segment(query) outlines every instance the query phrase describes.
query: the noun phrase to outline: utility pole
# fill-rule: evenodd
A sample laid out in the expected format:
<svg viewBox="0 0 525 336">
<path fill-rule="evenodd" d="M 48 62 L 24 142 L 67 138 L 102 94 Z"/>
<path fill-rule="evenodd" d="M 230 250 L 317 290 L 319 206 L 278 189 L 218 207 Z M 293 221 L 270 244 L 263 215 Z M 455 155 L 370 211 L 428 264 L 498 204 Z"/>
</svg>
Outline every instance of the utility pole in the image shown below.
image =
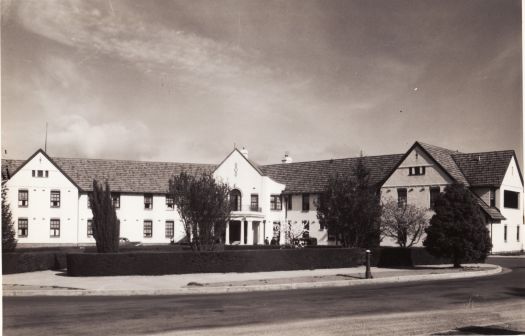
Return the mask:
<svg viewBox="0 0 525 336">
<path fill-rule="evenodd" d="M 47 152 L 47 139 L 48 127 L 48 123 L 46 120 L 46 126 L 45 137 L 45 141 L 44 152 L 48 153 Z"/>
</svg>

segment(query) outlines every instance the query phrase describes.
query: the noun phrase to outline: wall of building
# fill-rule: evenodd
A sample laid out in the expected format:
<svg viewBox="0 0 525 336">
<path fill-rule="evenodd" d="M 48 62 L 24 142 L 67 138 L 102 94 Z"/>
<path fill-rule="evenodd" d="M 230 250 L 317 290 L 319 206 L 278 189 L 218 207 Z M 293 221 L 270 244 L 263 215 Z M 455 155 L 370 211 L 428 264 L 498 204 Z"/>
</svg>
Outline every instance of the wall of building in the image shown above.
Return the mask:
<svg viewBox="0 0 525 336">
<path fill-rule="evenodd" d="M 127 238 L 131 241 L 140 241 L 146 244 L 150 244 L 169 243 L 171 239 L 165 236 L 165 225 L 166 221 L 174 221 L 174 240 L 179 241 L 185 237 L 184 228 L 176 209 L 167 209 L 165 195 L 153 195 L 153 209 L 145 209 L 144 204 L 144 194 L 120 194 L 120 208 L 116 210 L 120 223 L 120 236 Z M 79 242 L 83 244 L 88 243 L 95 243 L 94 238 L 87 236 L 87 221 L 93 217 L 91 209 L 88 206 L 88 195 L 84 193 L 80 195 L 79 204 Z M 144 237 L 144 220 L 151 220 L 153 228 L 152 233 L 152 237 L 148 238 Z"/>
<path fill-rule="evenodd" d="M 261 175 L 239 151 L 235 150 L 227 157 L 215 171 L 213 175 L 218 180 L 226 184 L 232 189 L 238 189 L 241 193 L 241 211 L 236 211 L 232 212 L 232 220 L 248 221 L 247 244 L 253 244 L 254 240 L 254 225 L 258 226 L 259 244 L 264 244 L 265 237 L 272 238 L 273 234 L 273 221 L 282 223 L 284 220 L 284 202 L 282 210 L 271 210 L 270 205 L 270 195 L 280 195 L 285 187 L 283 184 L 278 183 L 267 177 Z M 259 207 L 261 211 L 254 211 L 250 210 L 251 194 L 257 194 L 259 199 Z M 243 226 L 241 236 L 244 237 L 244 228 Z M 243 238 L 240 244 L 244 244 Z"/>
<path fill-rule="evenodd" d="M 38 153 L 9 180 L 5 183 L 8 188 L 7 199 L 10 204 L 15 225 L 15 230 L 19 244 L 48 245 L 75 244 L 77 240 L 78 196 L 78 188 L 62 174 L 42 153 Z M 28 237 L 19 237 L 18 232 L 18 218 L 28 218 Z M 60 237 L 51 237 L 50 230 L 50 219 L 60 219 Z M 18 193 L 20 189 L 28 190 L 28 207 L 18 207 Z M 50 195 L 52 190 L 60 190 L 60 206 L 56 208 L 51 207 Z M 37 175 L 39 170 L 43 171 L 43 177 L 32 177 L 33 169 Z M 48 177 L 44 177 L 47 170 Z"/>
<path fill-rule="evenodd" d="M 523 188 L 515 160 L 512 158 L 502 183 L 501 188 L 496 191 L 496 205 L 500 210 L 502 214 L 506 219 L 497 224 L 492 224 L 492 232 L 493 252 L 510 251 L 516 251 L 523 250 L 524 246 L 523 241 L 523 232 L 525 228 L 523 224 L 523 216 L 524 212 L 523 207 Z M 518 209 L 506 208 L 504 205 L 504 190 L 514 191 L 519 193 L 518 204 Z M 507 239 L 504 238 L 505 225 L 507 228 Z M 518 242 L 517 235 L 517 231 L 520 230 L 520 238 Z"/>
<path fill-rule="evenodd" d="M 321 229 L 319 222 L 317 218 L 316 203 L 318 198 L 318 194 L 309 194 L 309 211 L 302 211 L 302 194 L 294 194 L 290 195 L 292 202 L 292 210 L 287 210 L 286 217 L 286 221 L 292 221 L 292 225 L 301 224 L 305 221 L 309 221 L 309 236 L 317 239 L 318 245 L 335 245 L 335 240 L 328 240 L 328 232 L 326 228 Z"/>
<path fill-rule="evenodd" d="M 452 183 L 452 179 L 421 149 L 416 147 L 409 153 L 405 159 L 394 172 L 385 182 L 381 188 L 381 201 L 384 203 L 390 201 L 398 202 L 398 188 L 407 188 L 407 204 L 412 204 L 428 211 L 427 215 L 430 219 L 434 212 L 430 209 L 430 187 L 439 187 L 442 192 L 447 185 Z M 409 167 L 425 167 L 425 175 L 409 175 Z M 397 246 L 396 241 L 386 237 L 381 242 L 381 246 Z M 424 238 L 423 236 L 415 246 L 422 246 Z"/>
</svg>

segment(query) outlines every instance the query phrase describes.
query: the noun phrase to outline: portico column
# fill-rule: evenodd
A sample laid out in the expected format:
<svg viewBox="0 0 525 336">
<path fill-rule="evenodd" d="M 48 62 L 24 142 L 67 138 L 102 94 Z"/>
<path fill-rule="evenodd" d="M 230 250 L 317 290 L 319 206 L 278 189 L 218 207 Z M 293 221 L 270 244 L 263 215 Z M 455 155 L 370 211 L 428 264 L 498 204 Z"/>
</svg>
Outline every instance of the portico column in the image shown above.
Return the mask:
<svg viewBox="0 0 525 336">
<path fill-rule="evenodd" d="M 247 245 L 253 245 L 253 221 L 247 221 L 248 224 L 247 225 L 248 234 L 247 235 Z"/>
<path fill-rule="evenodd" d="M 225 244 L 228 245 L 230 244 L 229 231 L 229 227 L 230 223 L 229 220 L 226 224 L 225 233 Z"/>
<path fill-rule="evenodd" d="M 244 245 L 244 232 L 245 220 L 241 220 L 240 223 L 240 245 Z"/>
</svg>

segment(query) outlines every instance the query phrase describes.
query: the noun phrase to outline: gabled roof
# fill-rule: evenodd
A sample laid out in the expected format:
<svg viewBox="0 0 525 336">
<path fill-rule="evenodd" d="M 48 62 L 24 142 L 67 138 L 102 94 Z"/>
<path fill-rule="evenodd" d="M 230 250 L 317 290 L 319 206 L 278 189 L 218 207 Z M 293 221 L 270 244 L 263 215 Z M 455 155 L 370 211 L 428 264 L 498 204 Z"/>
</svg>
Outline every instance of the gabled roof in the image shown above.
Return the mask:
<svg viewBox="0 0 525 336">
<path fill-rule="evenodd" d="M 501 185 L 512 158 L 514 157 L 517 165 L 516 156 L 514 150 L 507 150 L 505 151 L 496 151 L 464 154 L 462 153 L 458 153 L 452 154 L 452 157 L 460 169 L 463 174 L 469 182 L 471 186 L 482 186 L 499 188 Z M 518 164 L 517 167 L 523 185 L 523 179 Z"/>
<path fill-rule="evenodd" d="M 458 153 L 458 152 L 444 148 L 424 143 L 418 141 L 416 144 L 419 144 L 423 150 L 433 158 L 455 181 L 469 187 L 469 183 L 461 171 L 452 157 L 452 155 Z"/>
<path fill-rule="evenodd" d="M 217 170 L 232 154 L 236 152 L 248 162 L 261 176 L 265 176 L 264 172 L 260 169 L 259 165 L 256 164 L 256 163 L 249 159 L 243 154 L 235 147 L 218 165 L 216 165 L 213 171 Z"/>
<path fill-rule="evenodd" d="M 216 166 L 208 164 L 177 163 L 121 160 L 86 159 L 70 158 L 50 158 L 64 174 L 75 182 L 81 190 L 86 191 L 92 190 L 92 183 L 94 178 L 101 182 L 108 181 L 112 191 L 118 192 L 141 193 L 166 193 L 169 179 L 183 171 L 192 174 L 196 174 L 213 171 Z M 14 160 L 2 160 L 2 172 L 4 172 L 4 166 L 17 169 L 26 161 Z"/>
<path fill-rule="evenodd" d="M 309 193 L 322 192 L 326 188 L 329 178 L 337 174 L 350 174 L 360 158 L 346 158 L 344 159 L 339 159 L 277 164 L 260 166 L 261 170 L 269 177 L 278 182 L 286 185 L 285 193 Z M 387 155 L 363 157 L 365 166 L 370 170 L 370 183 L 374 184 L 378 184 L 392 168 L 396 166 L 403 155 L 401 154 L 396 154 L 392 155 Z"/>
</svg>

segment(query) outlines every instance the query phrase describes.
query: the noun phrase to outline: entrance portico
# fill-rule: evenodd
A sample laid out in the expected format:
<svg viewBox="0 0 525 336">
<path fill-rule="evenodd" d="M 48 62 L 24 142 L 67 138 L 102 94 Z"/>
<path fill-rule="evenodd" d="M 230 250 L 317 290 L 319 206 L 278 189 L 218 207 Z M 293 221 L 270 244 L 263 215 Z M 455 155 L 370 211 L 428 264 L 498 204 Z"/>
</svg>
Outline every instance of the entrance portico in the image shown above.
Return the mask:
<svg viewBox="0 0 525 336">
<path fill-rule="evenodd" d="M 229 222 L 226 227 L 226 237 L 225 243 L 229 245 L 259 245 L 264 244 L 264 230 L 265 226 L 262 214 L 248 216 L 242 215 L 232 214 Z"/>
</svg>

